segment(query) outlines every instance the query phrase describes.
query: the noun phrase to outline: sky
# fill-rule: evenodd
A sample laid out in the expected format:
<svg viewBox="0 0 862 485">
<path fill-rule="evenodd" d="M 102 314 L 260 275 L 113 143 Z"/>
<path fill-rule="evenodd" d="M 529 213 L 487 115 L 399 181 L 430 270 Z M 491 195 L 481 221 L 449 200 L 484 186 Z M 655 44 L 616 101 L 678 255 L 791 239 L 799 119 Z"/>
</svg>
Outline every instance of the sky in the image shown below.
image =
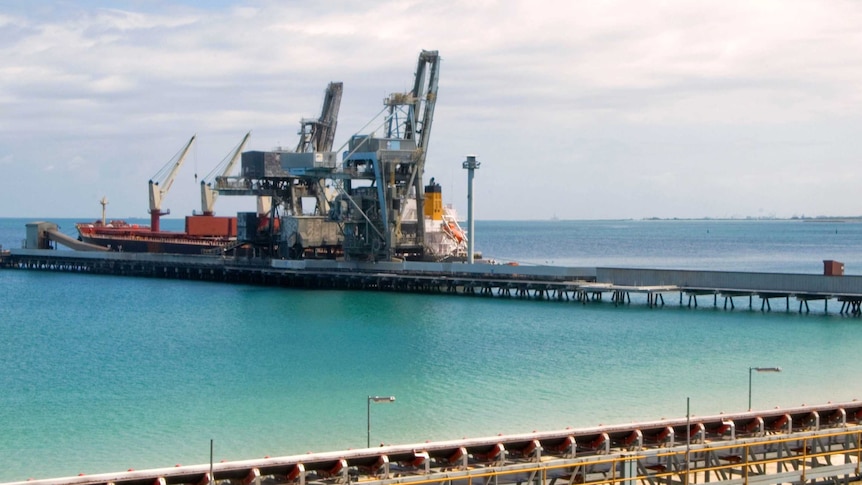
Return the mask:
<svg viewBox="0 0 862 485">
<path fill-rule="evenodd" d="M 862 215 L 860 160 L 862 149 L 862 2 L 831 0 L 812 1 L 492 0 L 181 1 L 7 0 L 0 2 L 0 151 L 0 217 L 97 219 L 102 196 L 108 197 L 108 218 L 148 217 L 148 182 L 195 133 L 198 139 L 162 205 L 178 218 L 200 210 L 199 183 L 251 130 L 247 151 L 296 146 L 300 119 L 318 117 L 328 82 L 345 83 L 335 144 L 339 147 L 378 113 L 387 94 L 409 90 L 420 50 L 438 50 L 442 59 L 438 97 L 425 174 L 442 184 L 444 199 L 465 216 L 467 175 L 460 165 L 470 153 L 482 163 L 474 182 L 477 220 L 795 217 Z M 253 199 L 222 196 L 215 205 L 219 216 L 255 209 Z"/>
</svg>

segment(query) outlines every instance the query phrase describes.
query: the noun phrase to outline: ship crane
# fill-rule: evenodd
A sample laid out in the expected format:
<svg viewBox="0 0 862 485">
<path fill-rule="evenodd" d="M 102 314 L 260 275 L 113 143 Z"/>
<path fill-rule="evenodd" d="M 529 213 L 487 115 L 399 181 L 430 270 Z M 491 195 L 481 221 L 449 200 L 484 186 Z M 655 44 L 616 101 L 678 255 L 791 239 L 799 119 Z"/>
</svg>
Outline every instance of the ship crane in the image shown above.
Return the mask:
<svg viewBox="0 0 862 485">
<path fill-rule="evenodd" d="M 217 166 L 205 177 L 201 181 L 201 206 L 203 215 L 209 216 L 214 215 L 214 205 L 218 195 L 218 191 L 213 188 L 213 181 L 220 177 L 227 177 L 233 170 L 239 160 L 240 160 L 242 151 L 250 138 L 250 132 L 248 132 L 236 148 Z"/>
<path fill-rule="evenodd" d="M 108 200 L 106 196 L 103 196 L 100 201 L 101 207 L 102 205 L 101 218 L 101 223 L 103 227 L 106 226 L 106 207 L 108 204 Z"/>
<path fill-rule="evenodd" d="M 193 135 L 187 144 L 149 181 L 149 211 L 151 218 L 151 231 L 156 232 L 160 231 L 160 216 L 169 214 L 171 211 L 162 212 L 161 207 L 162 199 L 166 196 L 197 135 Z"/>
</svg>

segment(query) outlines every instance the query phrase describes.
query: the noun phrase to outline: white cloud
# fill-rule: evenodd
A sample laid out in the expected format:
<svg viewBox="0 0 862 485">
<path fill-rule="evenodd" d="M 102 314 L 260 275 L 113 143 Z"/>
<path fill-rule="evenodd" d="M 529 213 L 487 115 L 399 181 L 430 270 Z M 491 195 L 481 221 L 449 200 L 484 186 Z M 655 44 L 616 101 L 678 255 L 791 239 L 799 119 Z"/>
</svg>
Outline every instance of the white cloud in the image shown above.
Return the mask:
<svg viewBox="0 0 862 485">
<path fill-rule="evenodd" d="M 31 9 L 28 2 L 9 2 L 0 18 L 0 150 L 13 178 L 61 177 L 65 170 L 43 171 L 48 165 L 65 166 L 83 175 L 72 184 L 55 183 L 62 199 L 106 193 L 120 215 L 145 213 L 145 182 L 193 132 L 200 135 L 192 173 L 207 173 L 249 128 L 254 130 L 251 150 L 294 144 L 298 118 L 317 115 L 326 82 L 345 81 L 337 145 L 380 110 L 380 101 L 391 92 L 409 89 L 419 50 L 438 49 L 443 57 L 440 94 L 427 172 L 449 182 L 444 199 L 464 205 L 465 181 L 459 165 L 466 153 L 477 153 L 484 162 L 477 180 L 479 218 L 547 218 L 523 198 L 554 210 L 561 217 L 717 216 L 763 210 L 779 214 L 860 211 L 852 197 L 862 102 L 862 6 L 854 2 L 746 1 L 408 1 L 363 2 L 346 0 L 334 2 L 237 1 L 205 6 L 136 4 L 136 9 L 82 7 L 63 2 L 45 2 Z M 196 209 L 196 193 L 178 182 L 169 198 L 175 215 Z M 90 207 L 62 207 L 41 197 L 26 205 L 36 214 L 79 215 Z M 11 191 L 0 197 L 24 199 L 33 195 Z M 607 201 L 600 204 L 571 204 L 572 199 Z M 521 195 L 519 187 L 529 187 L 541 193 Z"/>
</svg>

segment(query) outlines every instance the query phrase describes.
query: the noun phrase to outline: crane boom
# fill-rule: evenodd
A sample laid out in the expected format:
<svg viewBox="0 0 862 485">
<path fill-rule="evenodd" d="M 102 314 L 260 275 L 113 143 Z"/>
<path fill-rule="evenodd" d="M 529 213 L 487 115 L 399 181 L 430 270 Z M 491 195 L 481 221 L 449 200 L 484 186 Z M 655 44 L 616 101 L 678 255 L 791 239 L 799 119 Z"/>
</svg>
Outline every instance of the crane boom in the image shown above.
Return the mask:
<svg viewBox="0 0 862 485">
<path fill-rule="evenodd" d="M 418 214 L 423 214 L 425 197 L 423 180 L 424 168 L 430 137 L 434 111 L 437 98 L 439 78 L 440 58 L 438 51 L 432 51 L 422 50 L 418 60 L 411 100 L 405 133 L 405 138 L 412 138 L 416 140 L 417 154 L 417 161 L 410 175 L 410 183 L 414 188 L 416 196 L 416 206 Z M 425 238 L 424 224 L 418 224 L 419 239 L 424 242 Z M 428 75 L 427 84 L 426 83 L 426 70 Z"/>
<path fill-rule="evenodd" d="M 240 159 L 242 151 L 249 140 L 251 132 L 248 132 L 234 150 L 218 165 L 205 177 L 201 181 L 201 204 L 203 215 L 213 215 L 215 202 L 218 196 L 218 191 L 213 188 L 213 181 L 218 177 L 225 177 L 230 174 Z"/>
<path fill-rule="evenodd" d="M 300 138 L 296 149 L 296 153 L 317 152 L 328 152 L 332 150 L 343 89 L 343 82 L 331 82 L 326 90 L 320 117 L 316 120 L 301 120 Z"/>
<path fill-rule="evenodd" d="M 160 231 L 159 217 L 170 213 L 161 211 L 161 205 L 162 200 L 167 194 L 197 135 L 193 135 L 187 144 L 149 181 L 149 212 L 151 216 L 151 231 Z"/>
<path fill-rule="evenodd" d="M 424 149 L 428 145 L 436 102 L 439 80 L 440 57 L 437 51 L 431 51 L 423 50 L 420 54 L 416 68 L 413 89 L 406 93 L 393 93 L 387 100 L 390 110 L 391 120 L 388 128 L 387 137 L 399 137 L 416 140 L 416 147 Z M 395 112 L 398 106 L 403 106 L 407 108 L 407 114 L 401 122 Z"/>
</svg>

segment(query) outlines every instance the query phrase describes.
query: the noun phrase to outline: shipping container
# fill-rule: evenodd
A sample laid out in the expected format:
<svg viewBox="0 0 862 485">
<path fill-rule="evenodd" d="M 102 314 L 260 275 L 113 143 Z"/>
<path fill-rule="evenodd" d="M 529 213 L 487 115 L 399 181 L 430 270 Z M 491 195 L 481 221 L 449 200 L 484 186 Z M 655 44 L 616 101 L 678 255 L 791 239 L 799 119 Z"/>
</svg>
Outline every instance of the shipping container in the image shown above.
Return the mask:
<svg viewBox="0 0 862 485">
<path fill-rule="evenodd" d="M 832 260 L 824 260 L 824 275 L 829 276 L 844 276 L 844 264 L 840 262 Z"/>
<path fill-rule="evenodd" d="M 199 236 L 222 237 L 236 237 L 237 233 L 237 221 L 236 217 L 224 217 L 205 215 L 186 216 L 185 231 L 188 235 Z"/>
</svg>

